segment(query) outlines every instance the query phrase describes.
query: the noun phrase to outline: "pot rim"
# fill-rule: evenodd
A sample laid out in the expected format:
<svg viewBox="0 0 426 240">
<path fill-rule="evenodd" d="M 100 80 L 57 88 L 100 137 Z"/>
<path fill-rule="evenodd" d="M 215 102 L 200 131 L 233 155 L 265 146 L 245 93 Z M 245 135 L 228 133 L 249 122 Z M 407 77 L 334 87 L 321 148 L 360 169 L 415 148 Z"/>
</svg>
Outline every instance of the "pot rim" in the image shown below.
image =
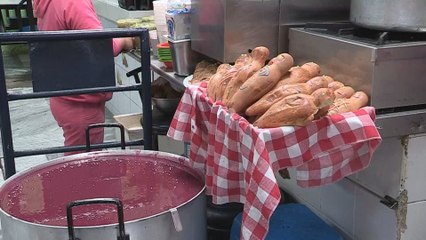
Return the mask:
<svg viewBox="0 0 426 240">
<path fill-rule="evenodd" d="M 15 174 L 6 180 L 0 187 L 0 197 L 4 187 L 12 182 L 17 178 L 30 172 L 50 166 L 68 162 L 80 159 L 82 157 L 105 155 L 112 155 L 116 154 L 125 155 L 149 155 L 160 156 L 164 159 L 175 161 L 178 159 L 182 159 L 185 164 L 184 165 L 195 171 L 201 180 L 205 181 L 204 177 L 200 169 L 194 168 L 188 165 L 188 158 L 174 154 L 149 150 L 106 150 L 104 151 L 90 152 L 61 157 L 35 166 L 30 167 Z M 206 186 L 204 182 L 203 186 L 200 191 L 191 198 L 175 207 L 169 209 L 150 216 L 123 222 L 126 224 L 143 221 L 169 213 L 171 209 L 179 209 L 191 202 L 205 192 Z M 69 226 L 59 226 L 30 222 L 16 217 L 8 213 L 0 206 L 0 217 L 7 217 L 30 225 L 58 229 L 67 229 Z M 115 226 L 119 223 L 115 223 L 111 224 L 108 224 L 92 226 L 74 226 L 75 229 L 94 229 Z"/>
</svg>

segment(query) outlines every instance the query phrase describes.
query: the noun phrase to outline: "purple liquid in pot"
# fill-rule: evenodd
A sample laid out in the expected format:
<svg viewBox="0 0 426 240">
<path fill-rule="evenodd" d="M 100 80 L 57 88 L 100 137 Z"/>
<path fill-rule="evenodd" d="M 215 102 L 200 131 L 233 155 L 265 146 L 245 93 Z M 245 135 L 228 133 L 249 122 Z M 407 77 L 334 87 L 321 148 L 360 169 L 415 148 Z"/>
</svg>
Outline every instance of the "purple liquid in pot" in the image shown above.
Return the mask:
<svg viewBox="0 0 426 240">
<path fill-rule="evenodd" d="M 71 201 L 94 198 L 119 198 L 123 203 L 125 221 L 135 220 L 154 215 L 183 204 L 198 194 L 202 189 L 204 185 L 201 179 L 191 169 L 173 161 L 146 156 L 121 155 L 108 155 L 106 156 L 96 156 L 96 159 L 85 158 L 55 165 L 51 165 L 24 175 L 3 187 L 0 205 L 3 210 L 13 216 L 26 221 L 45 225 L 60 226 L 67 226 L 66 217 L 66 205 Z M 117 219 L 116 205 L 108 204 L 89 205 L 73 207 L 74 226 L 95 226 L 116 223 Z"/>
</svg>

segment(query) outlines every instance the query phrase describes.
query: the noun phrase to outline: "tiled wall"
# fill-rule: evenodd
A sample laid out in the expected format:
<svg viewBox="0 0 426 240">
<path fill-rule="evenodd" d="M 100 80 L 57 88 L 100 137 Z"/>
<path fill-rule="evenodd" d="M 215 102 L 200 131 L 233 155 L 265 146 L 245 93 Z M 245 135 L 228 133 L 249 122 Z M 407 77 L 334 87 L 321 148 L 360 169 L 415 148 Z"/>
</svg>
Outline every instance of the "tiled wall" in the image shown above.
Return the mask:
<svg viewBox="0 0 426 240">
<path fill-rule="evenodd" d="M 107 103 L 107 108 L 115 115 L 127 114 L 134 113 L 142 113 L 142 102 L 139 95 L 137 91 L 126 91 L 124 92 L 115 92 L 112 99 Z M 135 59 L 127 54 L 119 54 L 115 59 L 115 69 L 116 75 L 117 85 L 134 85 L 135 81 L 133 77 L 127 77 L 126 73 L 139 67 L 140 67 L 140 62 Z"/>
</svg>

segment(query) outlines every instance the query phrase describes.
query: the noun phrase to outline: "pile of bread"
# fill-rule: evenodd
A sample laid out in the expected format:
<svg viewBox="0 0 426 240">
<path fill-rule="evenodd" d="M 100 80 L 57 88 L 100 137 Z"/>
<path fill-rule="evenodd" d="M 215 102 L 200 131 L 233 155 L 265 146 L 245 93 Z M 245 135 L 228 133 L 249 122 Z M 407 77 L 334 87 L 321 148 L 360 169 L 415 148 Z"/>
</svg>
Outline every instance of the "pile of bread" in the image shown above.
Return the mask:
<svg viewBox="0 0 426 240">
<path fill-rule="evenodd" d="M 320 66 L 312 62 L 306 63 L 301 66 L 294 66 L 294 61 L 291 55 L 284 53 L 273 58 L 265 65 L 270 51 L 265 47 L 257 47 L 248 54 L 243 54 L 236 60 L 234 65 L 222 64 L 218 67 L 216 73 L 209 78 L 207 88 L 207 96 L 215 101 L 220 101 L 228 107 L 229 111 L 237 113 L 245 117 L 254 125 L 261 128 L 269 128 L 285 126 L 305 126 L 315 119 L 334 114 L 354 111 L 368 104 L 368 96 L 362 91 L 355 92 L 353 88 L 333 79 L 332 77 L 320 74 Z"/>
</svg>

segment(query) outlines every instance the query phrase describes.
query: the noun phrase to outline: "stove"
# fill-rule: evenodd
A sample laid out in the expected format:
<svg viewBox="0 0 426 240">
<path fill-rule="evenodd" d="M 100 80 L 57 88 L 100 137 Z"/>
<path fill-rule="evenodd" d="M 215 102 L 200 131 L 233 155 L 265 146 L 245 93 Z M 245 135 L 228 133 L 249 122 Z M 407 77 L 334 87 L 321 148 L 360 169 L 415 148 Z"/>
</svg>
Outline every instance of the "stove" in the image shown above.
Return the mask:
<svg viewBox="0 0 426 240">
<path fill-rule="evenodd" d="M 426 33 L 386 32 L 356 27 L 350 23 L 337 23 L 308 24 L 303 28 L 291 28 L 289 36 L 290 41 L 289 46 L 290 52 L 299 65 L 309 61 L 314 61 L 320 65 L 323 73 L 331 76 L 338 80 L 359 90 L 365 91 L 370 97 L 370 104 L 377 109 L 385 111 L 400 111 L 400 108 L 423 108 L 426 103 L 426 95 L 424 91 L 426 87 L 425 73 L 426 65 Z"/>
<path fill-rule="evenodd" d="M 426 152 L 426 95 L 426 37 L 425 33 L 407 33 L 379 31 L 356 27 L 349 23 L 329 23 L 325 24 L 309 24 L 302 28 L 291 28 L 289 34 L 289 52 L 294 58 L 297 65 L 310 61 L 315 62 L 321 66 L 322 73 L 330 76 L 357 90 L 364 90 L 370 97 L 370 105 L 375 107 L 377 115 L 375 123 L 383 140 L 373 157 L 370 166 L 360 173 L 348 177 L 337 183 L 312 191 L 302 191 L 294 181 L 285 181 L 281 186 L 298 200 L 312 207 L 314 211 L 337 227 L 347 239 L 380 240 L 397 240 L 424 239 L 426 232 L 424 227 L 415 223 L 426 222 L 426 193 L 424 186 L 426 176 L 423 170 L 426 166 L 425 156 Z"/>
</svg>

